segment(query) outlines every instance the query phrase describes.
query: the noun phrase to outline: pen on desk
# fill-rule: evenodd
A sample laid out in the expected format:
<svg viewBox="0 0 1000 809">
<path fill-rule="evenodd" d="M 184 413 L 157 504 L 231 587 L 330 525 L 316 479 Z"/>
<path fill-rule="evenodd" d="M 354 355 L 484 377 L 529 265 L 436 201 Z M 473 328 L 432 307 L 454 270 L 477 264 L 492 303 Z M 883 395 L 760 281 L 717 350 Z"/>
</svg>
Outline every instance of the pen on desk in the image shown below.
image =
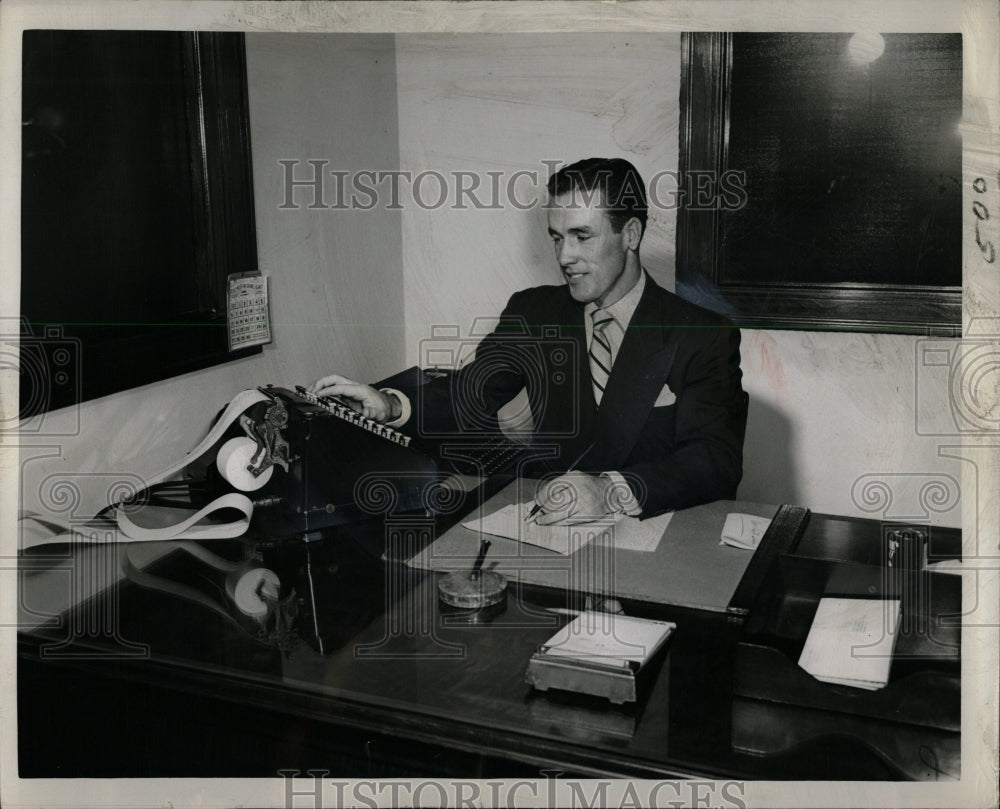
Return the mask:
<svg viewBox="0 0 1000 809">
<path fill-rule="evenodd" d="M 567 474 L 575 470 L 582 460 L 593 447 L 595 443 L 591 442 L 579 455 L 563 474 Z M 541 505 L 537 502 L 523 520 L 527 523 L 534 523 L 538 513 L 541 509 Z"/>
<path fill-rule="evenodd" d="M 480 576 L 480 572 L 489 548 L 491 544 L 490 540 L 484 539 L 481 542 L 480 549 L 472 571 L 470 575 L 470 581 L 478 581 Z"/>
</svg>

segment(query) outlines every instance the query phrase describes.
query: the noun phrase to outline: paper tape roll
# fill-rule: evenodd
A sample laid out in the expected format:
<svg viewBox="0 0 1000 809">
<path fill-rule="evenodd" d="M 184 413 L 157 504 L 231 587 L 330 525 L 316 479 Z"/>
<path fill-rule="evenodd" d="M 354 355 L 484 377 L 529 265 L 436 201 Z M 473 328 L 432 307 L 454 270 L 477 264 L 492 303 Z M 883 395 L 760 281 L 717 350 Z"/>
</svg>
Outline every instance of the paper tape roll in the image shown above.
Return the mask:
<svg viewBox="0 0 1000 809">
<path fill-rule="evenodd" d="M 255 476 L 249 471 L 248 467 L 257 449 L 257 444 L 249 438 L 235 437 L 225 442 L 220 449 L 216 458 L 216 466 L 223 478 L 239 491 L 249 492 L 262 488 L 270 479 L 274 470 L 273 466 L 268 467 L 261 475 Z"/>
<path fill-rule="evenodd" d="M 268 607 L 261 594 L 272 600 L 277 600 L 280 592 L 280 580 L 274 572 L 265 568 L 253 567 L 235 571 L 228 576 L 226 582 L 226 590 L 240 612 L 250 617 L 260 617 L 267 614 Z"/>
<path fill-rule="evenodd" d="M 197 539 L 240 537 L 248 528 L 253 509 L 253 503 L 246 496 L 230 493 L 215 500 L 192 517 L 175 526 L 160 528 L 142 528 L 133 523 L 121 502 L 112 505 L 117 507 L 116 518 L 119 530 L 111 541 L 158 541 L 186 537 Z M 255 405 L 274 401 L 270 396 L 256 389 L 249 389 L 240 392 L 232 399 L 209 432 L 190 453 L 145 480 L 145 489 L 172 478 L 219 441 L 239 416 Z M 95 536 L 107 537 L 103 532 L 82 531 L 68 525 L 60 525 L 50 518 L 25 512 L 20 519 L 40 519 L 59 533 L 54 536 L 26 538 L 22 531 L 21 543 L 23 548 L 54 542 L 79 541 L 95 541 Z M 232 471 L 227 475 L 225 468 L 233 469 L 239 460 L 221 463 L 216 459 L 220 473 L 228 480 L 232 477 L 237 483 L 231 484 L 243 491 L 252 491 L 265 485 L 271 477 L 273 466 L 256 479 L 246 469 L 256 444 L 248 438 L 234 440 L 246 442 L 245 452 L 249 449 L 241 472 Z M 244 515 L 232 523 L 199 525 L 197 521 L 223 508 L 236 509 Z"/>
<path fill-rule="evenodd" d="M 220 440 L 230 425 L 234 423 L 240 415 L 254 405 L 263 402 L 269 403 L 273 401 L 269 396 L 256 389 L 249 389 L 240 392 L 233 398 L 210 431 L 186 456 L 146 480 L 146 486 L 150 486 L 173 477 Z"/>
</svg>

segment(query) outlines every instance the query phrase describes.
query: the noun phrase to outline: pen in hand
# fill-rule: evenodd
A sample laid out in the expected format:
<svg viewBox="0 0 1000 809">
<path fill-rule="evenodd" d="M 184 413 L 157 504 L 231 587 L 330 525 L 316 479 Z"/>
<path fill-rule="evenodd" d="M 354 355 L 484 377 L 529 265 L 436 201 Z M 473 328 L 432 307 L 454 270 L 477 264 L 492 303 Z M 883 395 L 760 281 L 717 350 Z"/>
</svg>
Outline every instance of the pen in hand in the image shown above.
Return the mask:
<svg viewBox="0 0 1000 809">
<path fill-rule="evenodd" d="M 541 504 L 536 502 L 524 519 L 524 523 L 537 524 L 537 514 L 541 511 Z M 593 448 L 593 441 L 582 452 L 563 474 L 567 474 L 576 470 L 576 468 L 587 454 Z"/>
<path fill-rule="evenodd" d="M 542 509 L 541 503 L 536 503 L 525 517 L 523 522 L 530 524 L 537 524 L 537 518 Z M 573 489 L 573 484 L 565 484 L 556 491 L 561 492 Z M 552 493 L 550 489 L 549 495 L 546 499 L 550 501 L 554 498 L 550 497 Z M 564 474 L 575 471 L 571 469 Z"/>
<path fill-rule="evenodd" d="M 525 523 L 536 524 L 536 520 L 537 516 L 541 509 L 541 504 L 536 503 L 525 517 L 524 520 Z"/>
</svg>

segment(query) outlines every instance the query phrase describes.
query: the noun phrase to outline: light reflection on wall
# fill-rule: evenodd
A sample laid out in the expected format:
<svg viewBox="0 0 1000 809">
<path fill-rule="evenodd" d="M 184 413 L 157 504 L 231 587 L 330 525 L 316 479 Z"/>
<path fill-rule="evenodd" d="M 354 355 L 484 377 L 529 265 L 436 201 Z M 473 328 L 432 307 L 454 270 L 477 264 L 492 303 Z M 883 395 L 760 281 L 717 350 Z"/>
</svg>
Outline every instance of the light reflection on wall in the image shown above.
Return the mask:
<svg viewBox="0 0 1000 809">
<path fill-rule="evenodd" d="M 862 64 L 868 64 L 876 60 L 883 54 L 885 47 L 885 39 L 877 32 L 860 32 L 854 34 L 848 42 L 847 49 L 849 56 L 854 60 Z"/>
</svg>

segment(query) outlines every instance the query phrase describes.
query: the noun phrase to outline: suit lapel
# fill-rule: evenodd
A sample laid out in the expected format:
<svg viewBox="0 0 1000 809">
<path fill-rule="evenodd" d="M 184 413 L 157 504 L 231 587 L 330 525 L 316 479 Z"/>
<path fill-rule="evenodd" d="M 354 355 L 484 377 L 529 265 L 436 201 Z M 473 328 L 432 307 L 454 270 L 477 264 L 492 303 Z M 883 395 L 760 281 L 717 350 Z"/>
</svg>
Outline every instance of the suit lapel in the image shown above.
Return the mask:
<svg viewBox="0 0 1000 809">
<path fill-rule="evenodd" d="M 567 292 L 561 305 L 543 314 L 538 322 L 542 324 L 540 348 L 546 359 L 544 365 L 544 379 L 537 379 L 543 386 L 537 392 L 538 402 L 545 410 L 539 426 L 536 413 L 536 430 L 543 444 L 555 438 L 561 446 L 563 456 L 557 463 L 569 464 L 592 440 L 596 410 L 591 389 L 583 306 L 575 302 Z M 552 325 L 554 339 L 549 340 L 544 323 Z"/>
<path fill-rule="evenodd" d="M 595 448 L 588 458 L 608 469 L 620 468 L 630 453 L 660 391 L 677 351 L 677 346 L 664 326 L 664 297 L 660 288 L 647 275 L 645 288 L 628 327 L 614 364 L 597 416 L 595 428 Z"/>
<path fill-rule="evenodd" d="M 575 428 L 574 439 L 567 451 L 575 457 L 585 444 L 590 444 L 596 413 L 596 408 L 591 389 L 587 341 L 584 320 L 585 316 L 583 306 L 576 303 L 567 295 L 566 322 L 574 324 L 567 335 L 575 342 L 575 366 L 569 378 L 577 381 L 577 385 L 569 384 L 560 385 L 561 397 L 569 397 L 560 402 L 561 413 L 571 413 Z"/>
</svg>

